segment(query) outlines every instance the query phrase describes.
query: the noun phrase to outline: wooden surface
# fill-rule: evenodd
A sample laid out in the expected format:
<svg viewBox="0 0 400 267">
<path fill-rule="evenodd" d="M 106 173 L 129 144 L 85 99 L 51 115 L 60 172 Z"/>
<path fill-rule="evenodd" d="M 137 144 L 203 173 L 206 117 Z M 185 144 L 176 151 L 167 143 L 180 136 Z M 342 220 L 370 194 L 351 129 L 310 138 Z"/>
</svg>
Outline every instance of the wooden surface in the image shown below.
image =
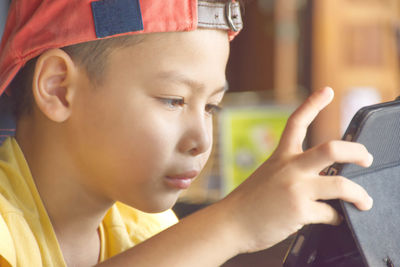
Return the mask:
<svg viewBox="0 0 400 267">
<path fill-rule="evenodd" d="M 274 81 L 274 16 L 273 9 L 263 8 L 260 6 L 259 1 L 248 1 L 249 3 L 245 6 L 244 13 L 244 28 L 235 40 L 231 44 L 231 53 L 227 69 L 227 78 L 229 82 L 231 92 L 252 91 L 273 91 Z"/>
<path fill-rule="evenodd" d="M 312 144 L 318 144 L 328 140 L 340 138 L 341 110 L 342 99 L 355 87 L 367 87 L 376 88 L 383 101 L 391 100 L 399 94 L 399 71 L 397 51 L 396 29 L 399 19 L 399 0 L 313 0 L 312 77 L 312 89 L 317 90 L 327 85 L 334 88 L 336 96 L 334 102 L 318 117 L 312 129 Z"/>
<path fill-rule="evenodd" d="M 297 0 L 281 0 L 275 2 L 274 16 L 275 32 L 274 74 L 274 101 L 278 103 L 293 103 L 297 101 L 298 67 L 298 37 L 297 6 Z"/>
</svg>

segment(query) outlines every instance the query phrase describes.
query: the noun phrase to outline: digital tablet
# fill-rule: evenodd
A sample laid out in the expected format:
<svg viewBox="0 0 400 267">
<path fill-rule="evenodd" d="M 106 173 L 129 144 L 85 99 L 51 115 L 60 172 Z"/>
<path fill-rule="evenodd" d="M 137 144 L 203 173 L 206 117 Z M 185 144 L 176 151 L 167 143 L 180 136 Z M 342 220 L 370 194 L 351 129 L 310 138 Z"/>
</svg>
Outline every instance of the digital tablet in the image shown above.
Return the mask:
<svg viewBox="0 0 400 267">
<path fill-rule="evenodd" d="M 400 101 L 394 101 L 365 107 L 359 110 L 353 118 L 344 135 L 344 140 L 362 143 L 374 157 L 374 162 L 368 169 L 352 164 L 335 164 L 328 168 L 328 175 L 341 175 L 350 179 L 364 187 L 374 200 L 373 208 L 368 211 L 360 211 L 353 205 L 340 200 L 326 201 L 340 212 L 345 219 L 340 226 L 332 226 L 319 224 L 309 225 L 302 228 L 297 234 L 285 257 L 283 267 L 290 267 L 387 267 L 400 266 Z"/>
</svg>

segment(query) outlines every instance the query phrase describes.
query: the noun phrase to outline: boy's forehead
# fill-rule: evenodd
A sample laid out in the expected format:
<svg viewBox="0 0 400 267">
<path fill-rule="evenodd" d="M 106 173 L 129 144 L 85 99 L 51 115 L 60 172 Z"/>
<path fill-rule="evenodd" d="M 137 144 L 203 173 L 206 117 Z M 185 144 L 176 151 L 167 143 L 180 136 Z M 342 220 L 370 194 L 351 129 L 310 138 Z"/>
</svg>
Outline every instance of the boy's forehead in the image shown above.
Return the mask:
<svg viewBox="0 0 400 267">
<path fill-rule="evenodd" d="M 140 43 L 120 49 L 114 50 L 107 62 L 107 70 L 106 75 L 108 81 L 112 82 L 128 76 L 139 83 L 150 84 L 152 88 L 168 86 L 180 86 L 200 92 L 211 89 L 217 93 L 224 92 L 229 88 L 226 79 L 226 65 L 229 53 L 229 44 L 226 32 L 215 30 L 202 29 L 189 32 L 153 33 L 145 36 Z"/>
<path fill-rule="evenodd" d="M 204 80 L 208 76 L 223 86 L 225 82 L 225 71 L 230 49 L 227 33 L 225 31 L 205 29 L 198 29 L 194 31 L 186 32 L 152 33 L 144 36 L 139 43 L 135 43 L 113 51 L 107 63 L 110 70 L 114 69 L 116 75 L 122 71 L 139 72 L 154 79 L 161 80 L 166 80 L 188 84 L 192 84 L 192 87 L 200 87 L 189 81 L 194 76 L 198 76 L 197 79 Z"/>
<path fill-rule="evenodd" d="M 160 32 L 171 32 L 192 31 L 198 28 L 208 28 L 219 29 L 227 31 L 232 39 L 243 26 L 239 3 L 233 0 L 224 3 L 213 1 L 193 0 L 189 1 L 173 0 L 147 0 L 143 1 L 135 0 L 20 0 L 12 1 L 0 49 L 0 96 L 20 69 L 29 60 L 39 55 L 48 49 L 55 48 L 117 36 L 136 34 Z"/>
<path fill-rule="evenodd" d="M 173 62 L 185 56 L 193 59 L 195 54 L 203 53 L 203 56 L 216 53 L 222 53 L 227 57 L 230 49 L 228 35 L 226 31 L 210 29 L 197 29 L 193 31 L 177 32 L 153 33 L 142 35 L 139 42 L 133 42 L 134 45 L 128 45 L 121 48 L 127 50 L 126 54 L 132 53 L 135 59 L 138 57 L 142 57 L 158 61 L 163 57 L 169 58 L 170 61 Z M 134 41 L 139 36 L 132 36 Z M 188 53 L 183 53 L 188 50 L 192 50 Z"/>
<path fill-rule="evenodd" d="M 197 89 L 201 89 L 205 87 L 205 84 L 201 81 L 199 81 L 181 72 L 175 71 L 160 71 L 162 72 L 158 72 L 155 76 L 157 80 L 158 79 L 183 84 L 191 88 Z M 229 83 L 225 78 L 223 85 L 218 88 L 216 88 L 216 93 L 228 91 L 229 87 Z"/>
</svg>

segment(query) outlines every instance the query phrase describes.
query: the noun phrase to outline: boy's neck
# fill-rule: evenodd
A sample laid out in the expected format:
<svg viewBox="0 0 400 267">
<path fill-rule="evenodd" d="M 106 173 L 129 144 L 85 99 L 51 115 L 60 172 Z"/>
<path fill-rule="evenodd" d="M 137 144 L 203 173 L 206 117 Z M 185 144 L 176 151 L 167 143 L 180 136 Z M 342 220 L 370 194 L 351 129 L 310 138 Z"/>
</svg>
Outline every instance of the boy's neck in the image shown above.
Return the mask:
<svg viewBox="0 0 400 267">
<path fill-rule="evenodd" d="M 51 131 L 36 131 L 37 127 L 29 127 L 30 123 L 24 123 L 18 123 L 16 135 L 16 139 L 23 152 L 30 169 L 38 191 L 52 224 L 64 256 L 68 263 L 68 258 L 67 254 L 72 251 L 78 251 L 82 246 L 87 258 L 88 254 L 96 255 L 96 262 L 99 254 L 99 241 L 98 228 L 107 211 L 114 203 L 112 200 L 106 199 L 99 194 L 91 190 L 83 184 L 77 182 L 85 179 L 79 179 L 79 175 L 85 175 L 77 169 L 66 148 L 68 144 L 64 144 L 56 134 Z M 87 253 L 93 250 L 93 253 Z"/>
</svg>

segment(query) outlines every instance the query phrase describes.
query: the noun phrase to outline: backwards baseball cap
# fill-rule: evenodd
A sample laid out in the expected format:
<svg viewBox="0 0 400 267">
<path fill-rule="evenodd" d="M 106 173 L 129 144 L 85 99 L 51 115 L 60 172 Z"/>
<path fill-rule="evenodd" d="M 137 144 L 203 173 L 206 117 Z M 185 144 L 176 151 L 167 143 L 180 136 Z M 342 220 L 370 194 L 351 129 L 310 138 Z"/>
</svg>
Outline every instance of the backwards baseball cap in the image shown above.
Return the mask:
<svg viewBox="0 0 400 267">
<path fill-rule="evenodd" d="M 161 32 L 191 31 L 200 28 L 207 28 L 228 30 L 230 41 L 243 28 L 239 2 L 232 0 L 225 2 L 194 0 L 47 0 L 13 0 L 11 4 L 0 48 L 0 97 L 22 67 L 30 60 L 38 56 L 47 50 L 100 39 L 126 35 Z"/>
</svg>

